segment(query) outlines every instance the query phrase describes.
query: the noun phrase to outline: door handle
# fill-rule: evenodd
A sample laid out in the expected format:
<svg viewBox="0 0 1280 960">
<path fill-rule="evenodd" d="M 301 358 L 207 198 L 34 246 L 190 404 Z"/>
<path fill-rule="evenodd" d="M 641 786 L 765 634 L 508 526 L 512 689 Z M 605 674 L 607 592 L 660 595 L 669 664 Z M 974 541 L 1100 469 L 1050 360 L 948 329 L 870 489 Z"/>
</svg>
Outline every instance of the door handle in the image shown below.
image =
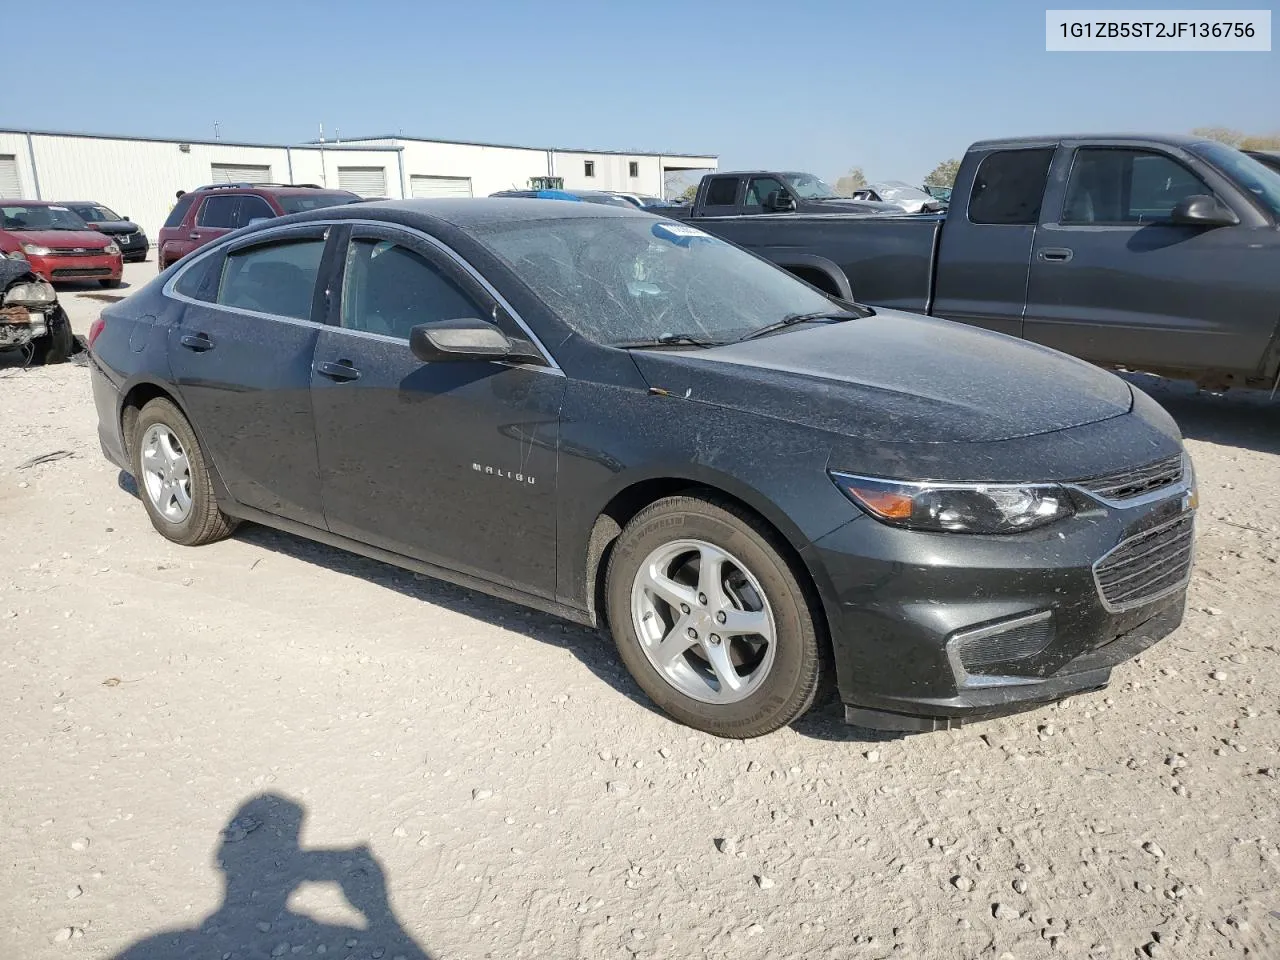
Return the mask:
<svg viewBox="0 0 1280 960">
<path fill-rule="evenodd" d="M 193 240 L 197 240 L 201 238 L 201 234 L 197 232 L 193 232 L 189 234 L 188 239 Z"/>
<path fill-rule="evenodd" d="M 1038 253 L 1039 259 L 1046 262 L 1066 262 L 1071 260 L 1073 256 L 1073 251 L 1068 248 L 1042 248 Z"/>
<path fill-rule="evenodd" d="M 213 349 L 214 343 L 212 339 L 206 334 L 202 333 L 183 335 L 180 339 L 181 345 L 196 352 L 204 352 Z"/>
<path fill-rule="evenodd" d="M 342 382 L 356 380 L 360 375 L 359 370 L 353 366 L 349 360 L 343 360 L 336 362 L 320 362 L 315 365 L 315 370 L 322 375 L 336 381 Z"/>
</svg>

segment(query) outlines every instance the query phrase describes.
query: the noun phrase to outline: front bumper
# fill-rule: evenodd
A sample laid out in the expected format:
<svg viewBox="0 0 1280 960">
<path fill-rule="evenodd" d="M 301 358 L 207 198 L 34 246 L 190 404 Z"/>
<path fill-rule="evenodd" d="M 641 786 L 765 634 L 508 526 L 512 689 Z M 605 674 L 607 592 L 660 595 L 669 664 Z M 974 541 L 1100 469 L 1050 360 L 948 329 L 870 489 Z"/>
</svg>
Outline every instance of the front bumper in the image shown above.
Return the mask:
<svg viewBox="0 0 1280 960">
<path fill-rule="evenodd" d="M 1194 488 L 1188 480 L 1132 506 L 1095 504 L 1067 520 L 1026 534 L 1002 537 L 931 533 L 899 529 L 862 516 L 805 548 L 805 559 L 820 575 L 834 649 L 838 684 L 848 720 L 866 727 L 903 731 L 939 729 L 1020 710 L 1107 685 L 1112 667 L 1154 644 L 1181 624 L 1187 579 L 1181 575 L 1139 602 L 1117 606 L 1104 601 L 1094 565 L 1127 540 L 1181 530 L 1186 551 L 1193 533 Z"/>
<path fill-rule="evenodd" d="M 29 255 L 27 259 L 31 270 L 43 279 L 52 283 L 67 281 L 96 280 L 118 280 L 122 278 L 123 270 L 123 259 L 121 255 L 95 254 L 97 255 L 55 255 L 45 256 Z"/>
</svg>

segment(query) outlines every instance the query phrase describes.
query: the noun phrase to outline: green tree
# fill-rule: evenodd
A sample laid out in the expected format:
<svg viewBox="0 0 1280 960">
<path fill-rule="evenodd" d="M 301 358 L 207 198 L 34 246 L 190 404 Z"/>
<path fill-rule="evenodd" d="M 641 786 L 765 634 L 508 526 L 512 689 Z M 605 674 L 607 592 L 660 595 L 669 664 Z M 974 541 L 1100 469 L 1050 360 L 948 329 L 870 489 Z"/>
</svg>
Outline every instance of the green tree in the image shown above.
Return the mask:
<svg viewBox="0 0 1280 960">
<path fill-rule="evenodd" d="M 1280 150 L 1280 133 L 1264 134 L 1247 134 L 1233 129 L 1222 127 L 1200 127 L 1190 131 L 1193 135 L 1217 141 L 1242 150 L 1262 150 L 1267 151 Z"/>
<path fill-rule="evenodd" d="M 688 203 L 692 203 L 696 195 L 699 186 L 696 182 L 685 187 L 678 196 L 679 199 Z"/>
<path fill-rule="evenodd" d="M 866 185 L 867 180 L 863 171 L 860 167 L 854 167 L 846 174 L 838 178 L 835 185 L 836 192 L 841 195 L 848 196 L 855 190 Z"/>
<path fill-rule="evenodd" d="M 1195 128 L 1191 131 L 1192 135 L 1220 142 L 1232 146 L 1239 146 L 1245 135 L 1239 131 L 1223 127 L 1208 126 Z"/>
<path fill-rule="evenodd" d="M 957 159 L 948 159 L 938 164 L 925 178 L 925 184 L 930 186 L 953 187 L 961 162 Z"/>
</svg>

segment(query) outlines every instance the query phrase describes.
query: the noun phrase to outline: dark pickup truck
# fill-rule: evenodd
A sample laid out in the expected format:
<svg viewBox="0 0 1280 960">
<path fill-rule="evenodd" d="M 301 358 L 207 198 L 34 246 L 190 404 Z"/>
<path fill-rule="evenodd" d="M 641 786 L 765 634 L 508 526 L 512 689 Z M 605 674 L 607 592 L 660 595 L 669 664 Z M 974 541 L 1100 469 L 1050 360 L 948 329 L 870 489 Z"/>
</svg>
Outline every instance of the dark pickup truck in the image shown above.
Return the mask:
<svg viewBox="0 0 1280 960">
<path fill-rule="evenodd" d="M 1024 138 L 978 142 L 968 150 L 959 171 L 946 216 L 856 216 L 786 210 L 697 217 L 698 226 L 764 256 L 830 293 L 866 303 L 950 318 L 1031 340 L 1104 365 L 1192 378 L 1206 386 L 1275 386 L 1280 377 L 1280 174 L 1233 148 L 1192 137 L 1119 135 Z M 707 176 L 698 195 L 710 189 Z"/>
</svg>

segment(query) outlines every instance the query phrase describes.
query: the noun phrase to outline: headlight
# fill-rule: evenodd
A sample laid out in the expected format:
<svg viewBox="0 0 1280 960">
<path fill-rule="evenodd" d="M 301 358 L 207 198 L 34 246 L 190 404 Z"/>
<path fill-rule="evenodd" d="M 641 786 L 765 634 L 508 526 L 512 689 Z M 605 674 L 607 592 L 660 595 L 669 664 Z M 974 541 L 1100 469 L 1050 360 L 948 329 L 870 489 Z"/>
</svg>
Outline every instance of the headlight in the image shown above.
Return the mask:
<svg viewBox="0 0 1280 960">
<path fill-rule="evenodd" d="M 56 293 L 51 285 L 42 281 L 28 283 L 16 284 L 7 291 L 4 296 L 5 302 L 37 303 L 52 303 L 56 301 Z"/>
<path fill-rule="evenodd" d="M 108 255 L 119 255 L 121 251 L 119 246 L 116 243 L 112 242 L 106 245 L 103 249 L 103 252 Z"/>
<path fill-rule="evenodd" d="M 1015 533 L 1045 525 L 1074 514 L 1074 507 L 1065 489 L 1055 484 L 1028 484 L 916 482 L 877 479 L 832 472 L 832 478 L 839 488 L 871 516 L 888 524 L 915 529 L 948 532 L 991 534 Z"/>
<path fill-rule="evenodd" d="M 35 244 L 23 243 L 21 246 L 23 251 L 29 255 L 42 256 L 46 256 L 52 253 L 51 249 L 45 246 Z"/>
</svg>

